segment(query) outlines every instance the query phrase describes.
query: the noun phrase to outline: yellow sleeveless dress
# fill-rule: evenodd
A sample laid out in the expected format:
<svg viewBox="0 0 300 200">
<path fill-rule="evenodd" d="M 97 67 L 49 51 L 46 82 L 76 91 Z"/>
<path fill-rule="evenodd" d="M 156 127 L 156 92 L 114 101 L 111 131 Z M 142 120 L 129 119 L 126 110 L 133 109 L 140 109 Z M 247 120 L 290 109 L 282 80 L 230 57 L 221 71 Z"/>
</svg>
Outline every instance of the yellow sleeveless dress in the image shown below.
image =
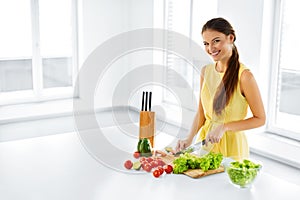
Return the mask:
<svg viewBox="0 0 300 200">
<path fill-rule="evenodd" d="M 224 112 L 220 115 L 216 115 L 213 111 L 213 99 L 217 88 L 221 81 L 224 74 L 216 71 L 215 67 L 215 63 L 206 66 L 203 84 L 201 90 L 201 99 L 203 107 L 206 120 L 204 124 L 200 130 L 199 135 L 196 141 L 201 141 L 206 138 L 207 133 L 217 125 L 240 120 L 245 119 L 247 115 L 248 104 L 245 98 L 240 91 L 240 77 L 243 71 L 248 69 L 242 63 L 240 66 L 239 75 L 239 79 L 236 91 L 233 94 L 229 103 L 225 108 Z M 222 153 L 226 157 L 230 157 L 236 160 L 241 160 L 249 157 L 249 149 L 247 139 L 245 134 L 241 131 L 236 132 L 230 131 L 226 131 L 223 136 L 219 143 L 215 143 L 212 152 L 218 152 Z"/>
</svg>

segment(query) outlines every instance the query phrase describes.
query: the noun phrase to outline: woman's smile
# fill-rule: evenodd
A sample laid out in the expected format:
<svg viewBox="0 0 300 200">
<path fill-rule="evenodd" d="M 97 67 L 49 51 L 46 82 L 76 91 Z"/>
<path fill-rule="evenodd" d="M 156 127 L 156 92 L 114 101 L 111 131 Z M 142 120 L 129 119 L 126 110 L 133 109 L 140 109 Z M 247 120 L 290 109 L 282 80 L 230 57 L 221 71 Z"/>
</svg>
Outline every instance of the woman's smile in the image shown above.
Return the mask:
<svg viewBox="0 0 300 200">
<path fill-rule="evenodd" d="M 218 56 L 221 51 L 219 50 L 217 51 L 212 52 L 209 54 L 213 57 L 214 57 Z"/>
</svg>

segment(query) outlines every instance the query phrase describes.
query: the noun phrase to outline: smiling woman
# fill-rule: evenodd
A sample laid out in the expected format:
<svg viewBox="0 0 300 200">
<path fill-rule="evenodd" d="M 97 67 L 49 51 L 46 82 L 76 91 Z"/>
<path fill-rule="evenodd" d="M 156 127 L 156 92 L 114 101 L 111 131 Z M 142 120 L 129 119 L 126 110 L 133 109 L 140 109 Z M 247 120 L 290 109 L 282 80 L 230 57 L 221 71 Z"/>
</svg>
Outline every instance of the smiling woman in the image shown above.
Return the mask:
<svg viewBox="0 0 300 200">
<path fill-rule="evenodd" d="M 223 18 L 213 18 L 204 24 L 202 31 L 202 35 L 206 52 L 212 57 L 215 62 L 211 64 L 207 64 L 202 70 L 200 80 L 200 86 L 201 90 L 200 95 L 198 109 L 191 128 L 186 139 L 178 141 L 177 147 L 177 151 L 185 148 L 191 144 L 195 135 L 200 131 L 197 141 L 201 141 L 205 140 L 214 143 L 213 152 L 220 152 L 226 157 L 230 157 L 237 160 L 241 160 L 249 157 L 249 149 L 247 139 L 243 131 L 259 127 L 265 123 L 265 113 L 259 89 L 255 80 L 252 74 L 246 66 L 239 61 L 239 55 L 236 47 L 234 43 L 236 39 L 235 31 L 229 22 Z M 248 105 L 253 115 L 247 118 Z"/>
</svg>

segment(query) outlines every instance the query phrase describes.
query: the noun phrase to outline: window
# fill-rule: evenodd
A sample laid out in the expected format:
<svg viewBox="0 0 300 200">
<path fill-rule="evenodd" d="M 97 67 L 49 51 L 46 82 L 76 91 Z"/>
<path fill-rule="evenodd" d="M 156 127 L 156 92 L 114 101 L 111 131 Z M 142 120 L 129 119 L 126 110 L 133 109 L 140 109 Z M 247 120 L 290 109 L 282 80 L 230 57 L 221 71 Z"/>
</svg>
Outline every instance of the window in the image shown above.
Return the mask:
<svg viewBox="0 0 300 200">
<path fill-rule="evenodd" d="M 76 22 L 76 0 L 11 0 L 10 1 L 0 1 L 0 27 L 1 25 L 0 46 L 0 105 L 18 103 L 73 97 L 73 84 L 77 66 L 77 57 L 76 53 L 77 49 Z"/>
<path fill-rule="evenodd" d="M 165 0 L 165 29 L 167 29 L 184 35 L 194 41 L 203 48 L 201 32 L 202 26 L 206 21 L 216 15 L 217 11 L 217 0 L 210 1 L 192 0 L 181 1 L 183 0 Z M 172 39 L 172 31 L 167 37 L 167 42 L 166 47 L 169 51 L 165 53 L 165 64 L 169 70 L 167 70 L 165 83 L 167 87 L 172 89 L 175 93 L 185 97 L 186 102 L 180 102 L 181 106 L 176 102 L 176 98 L 168 91 L 164 89 L 163 100 L 164 102 L 192 110 L 196 108 L 193 107 L 194 97 L 198 100 L 200 89 L 200 73 L 194 69 L 192 65 L 182 58 L 177 55 L 172 54 L 172 47 L 175 41 Z M 174 76 L 175 71 L 182 76 L 193 90 L 193 93 L 189 93 L 185 85 L 181 84 Z M 201 61 L 193 60 L 192 64 L 196 65 Z"/>
<path fill-rule="evenodd" d="M 276 12 L 281 13 L 277 17 L 275 22 L 276 26 L 274 35 L 278 35 L 274 39 L 274 43 L 277 47 L 272 60 L 276 61 L 272 76 L 271 89 L 271 100 L 270 109 L 271 117 L 268 125 L 268 129 L 275 133 L 300 140 L 300 86 L 300 65 L 297 61 L 298 57 L 298 53 L 297 49 L 300 45 L 300 27 L 297 19 L 300 17 L 298 9 L 300 5 L 300 2 L 296 0 L 282 0 L 278 3 Z"/>
</svg>

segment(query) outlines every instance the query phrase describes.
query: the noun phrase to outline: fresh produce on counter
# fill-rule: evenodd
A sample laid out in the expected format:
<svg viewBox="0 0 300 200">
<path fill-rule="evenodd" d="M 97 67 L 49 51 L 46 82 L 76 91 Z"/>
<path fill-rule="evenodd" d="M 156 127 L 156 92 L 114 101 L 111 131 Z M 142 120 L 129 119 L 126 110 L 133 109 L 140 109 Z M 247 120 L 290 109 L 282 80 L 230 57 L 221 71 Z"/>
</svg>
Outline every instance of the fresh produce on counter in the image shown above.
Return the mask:
<svg viewBox="0 0 300 200">
<path fill-rule="evenodd" d="M 143 138 L 139 139 L 137 147 L 137 151 L 140 155 L 138 156 L 142 156 L 147 157 L 152 156 L 152 150 L 150 140 L 147 138 Z"/>
<path fill-rule="evenodd" d="M 137 161 L 133 163 L 133 169 L 138 170 L 141 168 L 141 163 L 138 161 Z"/>
<path fill-rule="evenodd" d="M 138 159 L 140 156 L 140 152 L 136 151 L 135 153 L 134 151 L 134 155 L 133 153 L 134 158 Z"/>
<path fill-rule="evenodd" d="M 173 167 L 170 165 L 165 165 L 164 167 L 164 171 L 168 174 L 172 173 L 173 171 Z"/>
<path fill-rule="evenodd" d="M 132 161 L 130 160 L 126 160 L 124 164 L 124 167 L 127 169 L 131 169 L 133 165 Z"/>
<path fill-rule="evenodd" d="M 146 172 L 152 172 L 153 176 L 157 178 L 161 176 L 162 174 L 167 173 L 165 174 L 170 174 L 173 172 L 173 168 L 171 165 L 167 164 L 159 157 L 139 157 L 139 160 L 136 161 L 126 160 L 124 164 L 124 167 L 129 170 L 133 168 L 135 170 L 143 170 Z M 135 151 L 134 156 L 135 158 L 136 153 Z"/>
<path fill-rule="evenodd" d="M 239 185 L 241 187 L 245 187 L 253 182 L 262 166 L 263 165 L 257 164 L 249 160 L 246 159 L 241 162 L 237 161 L 231 162 L 226 168 L 228 175 L 233 184 Z"/>
<path fill-rule="evenodd" d="M 223 159 L 223 155 L 220 153 L 215 153 L 211 152 L 206 155 L 201 157 L 188 153 L 181 154 L 179 158 L 176 158 L 173 162 L 174 166 L 173 167 L 173 173 L 176 174 L 180 174 L 188 170 L 189 169 L 200 169 L 205 172 L 206 171 L 211 169 L 215 169 L 219 168 Z"/>
</svg>

